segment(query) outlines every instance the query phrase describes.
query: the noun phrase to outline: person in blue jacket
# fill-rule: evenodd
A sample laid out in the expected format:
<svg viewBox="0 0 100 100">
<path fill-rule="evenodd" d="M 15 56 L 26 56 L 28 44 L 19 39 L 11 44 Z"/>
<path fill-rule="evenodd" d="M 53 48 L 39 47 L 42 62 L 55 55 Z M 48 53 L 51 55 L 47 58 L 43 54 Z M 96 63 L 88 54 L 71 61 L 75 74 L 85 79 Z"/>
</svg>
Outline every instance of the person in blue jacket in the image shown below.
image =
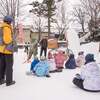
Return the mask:
<svg viewBox="0 0 100 100">
<path fill-rule="evenodd" d="M 74 56 L 74 54 L 70 54 L 69 57 L 70 58 L 66 61 L 65 66 L 66 69 L 75 69 L 76 67 L 76 62 Z"/>
<path fill-rule="evenodd" d="M 36 65 L 37 63 L 38 65 L 39 61 L 38 57 L 34 57 L 34 60 L 32 61 L 30 71 L 34 72 L 34 68 Z"/>
<path fill-rule="evenodd" d="M 39 76 L 40 77 L 44 76 L 49 77 L 50 77 L 49 72 L 49 68 L 50 66 L 48 62 L 45 57 L 41 57 L 40 62 L 37 64 L 36 65 L 34 68 L 34 71 L 35 75 Z"/>
<path fill-rule="evenodd" d="M 39 60 L 37 56 L 35 56 L 31 64 L 30 69 L 28 72 L 25 73 L 28 75 L 34 75 L 34 68 L 39 62 Z"/>
</svg>

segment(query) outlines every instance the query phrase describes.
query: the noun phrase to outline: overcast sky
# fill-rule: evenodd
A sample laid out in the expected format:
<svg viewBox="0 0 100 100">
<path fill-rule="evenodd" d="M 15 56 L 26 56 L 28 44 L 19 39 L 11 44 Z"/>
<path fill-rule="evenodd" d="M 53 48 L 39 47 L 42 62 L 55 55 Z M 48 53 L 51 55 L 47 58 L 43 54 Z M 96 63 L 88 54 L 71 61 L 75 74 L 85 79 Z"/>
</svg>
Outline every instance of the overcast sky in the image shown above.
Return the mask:
<svg viewBox="0 0 100 100">
<path fill-rule="evenodd" d="M 24 24 L 31 24 L 32 18 L 32 17 L 29 12 L 29 8 L 30 9 L 32 8 L 28 5 L 24 7 L 23 8 L 24 12 L 25 11 Z M 71 10 L 73 5 L 78 3 L 79 1 L 79 0 L 64 0 L 67 6 L 68 1 L 70 2 L 69 10 L 70 8 Z M 31 3 L 33 1 L 37 1 L 35 0 L 23 0 L 24 5 L 25 4 L 27 4 Z M 36 0 L 42 2 L 44 0 Z M 23 22 L 22 21 L 22 23 L 23 23 Z"/>
</svg>

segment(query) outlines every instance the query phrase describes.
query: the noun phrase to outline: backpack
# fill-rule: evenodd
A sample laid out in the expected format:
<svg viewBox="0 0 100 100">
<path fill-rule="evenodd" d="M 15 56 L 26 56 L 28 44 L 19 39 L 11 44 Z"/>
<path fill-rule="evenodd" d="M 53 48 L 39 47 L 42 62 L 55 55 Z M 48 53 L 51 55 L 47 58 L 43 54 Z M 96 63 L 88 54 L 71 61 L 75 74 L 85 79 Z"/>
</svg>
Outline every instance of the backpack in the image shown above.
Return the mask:
<svg viewBox="0 0 100 100">
<path fill-rule="evenodd" d="M 4 40 L 3 39 L 3 29 L 4 27 L 0 27 L 0 45 L 6 45 L 5 49 L 11 51 L 12 53 L 13 49 L 13 42 L 12 42 L 9 44 L 5 44 Z M 4 26 L 6 27 L 8 26 Z M 13 36 L 12 35 L 12 37 L 13 37 Z"/>
</svg>

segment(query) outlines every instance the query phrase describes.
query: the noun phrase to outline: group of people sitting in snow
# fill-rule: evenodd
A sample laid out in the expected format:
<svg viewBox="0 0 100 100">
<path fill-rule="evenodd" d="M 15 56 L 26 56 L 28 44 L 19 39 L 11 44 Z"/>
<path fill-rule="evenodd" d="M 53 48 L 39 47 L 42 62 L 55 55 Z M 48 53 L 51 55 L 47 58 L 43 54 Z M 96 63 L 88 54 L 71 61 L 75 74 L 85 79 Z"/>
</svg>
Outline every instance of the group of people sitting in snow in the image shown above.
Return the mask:
<svg viewBox="0 0 100 100">
<path fill-rule="evenodd" d="M 31 72 L 32 73 L 38 76 L 43 76 L 50 77 L 49 73 L 59 72 L 63 72 L 62 71 L 64 67 L 63 66 L 64 62 L 66 59 L 65 55 L 63 51 L 55 51 L 54 50 L 55 54 L 51 54 L 49 51 L 48 56 L 48 60 L 45 56 L 41 56 L 39 61 L 38 57 L 34 57 L 33 61 L 32 61 L 30 70 Z"/>
<path fill-rule="evenodd" d="M 34 58 L 31 64 L 31 66 L 30 70 L 31 74 L 41 77 L 43 76 L 48 77 L 50 77 L 50 73 L 58 72 L 62 72 L 64 68 L 67 69 L 74 69 L 78 67 L 81 68 L 81 72 L 76 74 L 74 78 L 73 79 L 73 84 L 82 89 L 87 91 L 96 92 L 100 92 L 100 69 L 94 58 L 94 55 L 92 54 L 88 54 L 85 56 L 83 51 L 79 52 L 78 55 L 77 59 L 76 60 L 73 53 L 70 53 L 66 55 L 66 53 L 61 50 L 57 49 L 59 50 L 51 50 L 48 52 L 48 56 L 46 57 L 47 50 L 45 53 L 45 56 L 42 56 L 42 52 L 41 55 L 40 59 L 36 56 L 34 56 Z M 42 50 L 43 52 L 43 47 Z"/>
<path fill-rule="evenodd" d="M 79 55 L 77 59 L 75 59 L 74 54 L 71 53 L 71 54 L 66 55 L 64 51 L 57 49 L 59 50 L 50 50 L 48 53 L 48 57 L 46 58 L 45 56 L 41 56 L 39 61 L 38 57 L 35 56 L 31 64 L 31 68 L 30 69 L 31 73 L 33 73 L 37 75 L 38 76 L 43 76 L 50 77 L 49 73 L 60 72 L 62 72 L 64 68 L 69 69 L 74 69 L 78 67 L 82 67 L 80 66 L 84 65 L 85 61 L 84 52 L 79 52 Z M 42 73 L 41 75 L 39 74 Z"/>
</svg>

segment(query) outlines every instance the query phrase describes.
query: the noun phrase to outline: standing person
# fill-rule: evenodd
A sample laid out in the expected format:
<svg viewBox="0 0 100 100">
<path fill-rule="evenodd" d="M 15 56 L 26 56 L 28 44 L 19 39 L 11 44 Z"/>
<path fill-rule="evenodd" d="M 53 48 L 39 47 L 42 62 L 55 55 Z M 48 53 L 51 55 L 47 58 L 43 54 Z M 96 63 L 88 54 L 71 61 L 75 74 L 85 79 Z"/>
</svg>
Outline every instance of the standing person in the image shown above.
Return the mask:
<svg viewBox="0 0 100 100">
<path fill-rule="evenodd" d="M 28 61 L 31 59 L 32 55 L 35 57 L 37 56 L 38 50 L 38 43 L 36 39 L 35 39 L 30 48 L 27 60 Z"/>
<path fill-rule="evenodd" d="M 38 51 L 38 43 L 36 39 L 34 39 L 34 41 L 31 45 L 29 51 L 26 61 L 24 61 L 24 63 L 29 62 L 30 62 L 31 57 L 33 56 L 34 58 L 37 57 Z"/>
<path fill-rule="evenodd" d="M 48 41 L 46 37 L 42 37 L 44 38 L 40 41 L 41 48 L 40 52 L 40 56 L 41 58 L 42 54 L 44 50 L 44 55 L 46 58 L 47 52 Z"/>
<path fill-rule="evenodd" d="M 11 16 L 5 16 L 3 21 L 5 21 L 1 24 L 0 29 L 1 27 L 0 36 L 0 85 L 6 83 L 6 86 L 9 86 L 15 84 L 15 81 L 13 81 L 13 35 L 11 23 L 12 23 L 13 19 Z"/>
</svg>

